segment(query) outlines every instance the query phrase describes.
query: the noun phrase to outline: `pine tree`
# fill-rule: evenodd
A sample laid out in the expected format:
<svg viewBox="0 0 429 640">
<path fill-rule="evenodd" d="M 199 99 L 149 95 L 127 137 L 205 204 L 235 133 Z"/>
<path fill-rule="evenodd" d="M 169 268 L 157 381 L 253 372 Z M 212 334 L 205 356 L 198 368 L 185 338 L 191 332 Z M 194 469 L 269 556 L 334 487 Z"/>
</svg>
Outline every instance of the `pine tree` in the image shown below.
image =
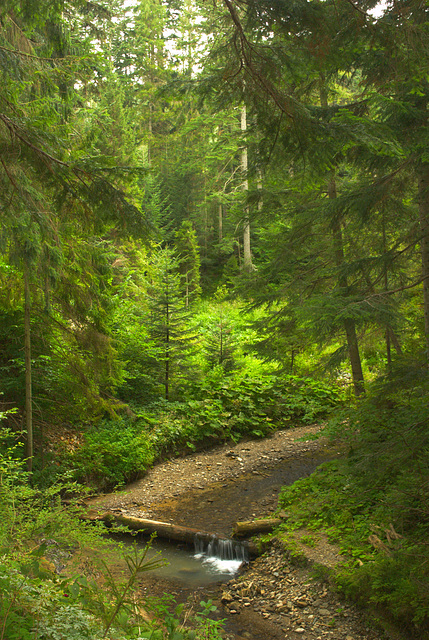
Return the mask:
<svg viewBox="0 0 429 640">
<path fill-rule="evenodd" d="M 76 338 L 88 339 L 92 319 L 97 330 L 102 328 L 103 305 L 96 301 L 96 283 L 105 285 L 94 256 L 87 263 L 87 289 L 79 280 L 68 292 L 63 286 L 78 261 L 66 262 L 67 251 L 76 256 L 90 250 L 93 239 L 102 244 L 101 235 L 116 228 L 142 233 L 146 226 L 141 211 L 125 196 L 121 177 L 115 185 L 116 176 L 111 172 L 108 180 L 102 162 L 82 157 L 82 153 L 70 144 L 76 131 L 76 112 L 71 108 L 77 104 L 76 84 L 83 76 L 93 78 L 94 72 L 88 62 L 90 54 L 96 60 L 97 54 L 88 50 L 86 20 L 80 11 L 87 9 L 79 3 L 67 3 L 62 12 L 60 6 L 42 2 L 35 12 L 31 2 L 4 4 L 0 10 L 0 64 L 2 75 L 2 91 L 0 97 L 0 144 L 2 151 L 0 170 L 0 217 L 2 225 L 0 249 L 3 255 L 22 275 L 21 293 L 25 331 L 27 450 L 28 466 L 31 471 L 33 454 L 32 436 L 33 388 L 38 383 L 31 370 L 38 355 L 32 348 L 34 341 L 32 315 L 44 313 L 44 323 L 38 323 L 39 334 L 46 323 L 51 329 L 50 340 L 60 324 L 66 337 L 72 325 Z M 96 20 L 103 20 L 110 15 L 102 10 Z M 89 294 L 90 304 L 83 305 L 84 292 Z M 80 350 L 80 358 L 88 349 L 88 342 Z M 71 26 L 76 27 L 77 37 L 71 35 Z M 107 357 L 108 348 L 98 362 Z M 86 380 L 81 387 L 90 387 Z M 72 289 L 76 295 L 72 303 Z"/>
</svg>

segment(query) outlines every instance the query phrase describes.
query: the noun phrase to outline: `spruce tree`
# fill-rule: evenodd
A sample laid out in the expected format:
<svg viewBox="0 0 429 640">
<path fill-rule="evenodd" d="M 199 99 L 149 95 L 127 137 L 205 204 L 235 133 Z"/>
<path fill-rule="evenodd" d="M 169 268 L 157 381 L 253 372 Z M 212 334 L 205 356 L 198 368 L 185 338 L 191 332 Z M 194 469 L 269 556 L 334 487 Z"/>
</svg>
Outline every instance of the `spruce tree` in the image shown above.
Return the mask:
<svg viewBox="0 0 429 640">
<path fill-rule="evenodd" d="M 190 329 L 189 323 L 191 310 L 187 304 L 186 292 L 181 285 L 180 263 L 174 251 L 168 247 L 160 250 L 153 255 L 147 292 L 148 316 L 147 321 L 150 335 L 158 350 L 157 354 L 152 360 L 152 366 L 164 388 L 164 394 L 166 401 L 178 397 L 178 391 L 186 385 L 186 381 L 190 378 L 189 359 L 195 338 Z"/>
<path fill-rule="evenodd" d="M 178 267 L 181 278 L 181 287 L 185 294 L 185 299 L 187 307 L 195 301 L 201 292 L 200 281 L 200 262 L 199 249 L 195 232 L 190 221 L 184 220 L 179 230 L 176 234 L 175 244 L 175 248 L 179 261 Z"/>
</svg>

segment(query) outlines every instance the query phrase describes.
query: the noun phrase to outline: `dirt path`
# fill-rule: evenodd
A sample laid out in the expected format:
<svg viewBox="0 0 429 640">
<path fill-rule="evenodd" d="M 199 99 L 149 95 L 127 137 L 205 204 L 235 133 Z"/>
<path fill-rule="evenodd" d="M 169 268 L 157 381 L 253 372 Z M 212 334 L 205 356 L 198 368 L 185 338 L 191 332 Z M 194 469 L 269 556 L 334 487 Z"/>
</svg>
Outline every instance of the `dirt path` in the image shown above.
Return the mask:
<svg viewBox="0 0 429 640">
<path fill-rule="evenodd" d="M 311 439 L 320 429 L 316 426 L 276 432 L 270 439 L 219 446 L 214 449 L 167 461 L 154 467 L 146 476 L 123 491 L 91 499 L 91 508 L 116 511 L 139 517 L 161 520 L 229 536 L 234 522 L 270 514 L 276 507 L 280 488 L 304 475 L 309 475 L 320 462 L 336 455 L 336 451 L 328 450 L 324 439 Z M 142 593 L 173 593 L 178 600 L 191 602 L 211 598 L 217 604 L 221 618 L 226 618 L 226 628 L 231 639 L 238 640 L 281 640 L 301 638 L 309 640 L 382 640 L 383 634 L 368 628 L 363 614 L 346 605 L 321 584 L 309 585 L 309 569 L 296 568 L 285 560 L 283 549 L 273 546 L 267 555 L 251 563 L 245 574 L 224 585 L 219 584 L 193 590 L 176 583 L 145 577 L 141 584 Z M 316 548 L 306 550 L 317 560 L 330 564 L 339 560 L 333 548 L 321 539 Z"/>
</svg>

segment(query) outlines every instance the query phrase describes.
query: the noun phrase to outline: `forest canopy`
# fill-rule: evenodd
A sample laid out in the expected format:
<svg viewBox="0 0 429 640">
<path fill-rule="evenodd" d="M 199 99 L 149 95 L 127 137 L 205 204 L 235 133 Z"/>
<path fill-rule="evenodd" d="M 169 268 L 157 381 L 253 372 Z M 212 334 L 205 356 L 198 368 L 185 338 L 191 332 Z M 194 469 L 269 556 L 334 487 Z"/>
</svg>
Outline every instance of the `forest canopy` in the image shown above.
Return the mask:
<svg viewBox="0 0 429 640">
<path fill-rule="evenodd" d="M 420 545 L 428 526 L 429 206 L 429 8 L 419 0 L 297 0 L 293 1 L 237 0 L 57 0 L 3 0 L 0 9 L 0 410 L 3 428 L 2 460 L 14 459 L 27 470 L 21 481 L 42 488 L 65 477 L 100 489 L 122 485 L 140 476 L 157 458 L 216 442 L 268 436 L 271 430 L 329 419 L 327 432 L 351 449 L 348 473 L 376 488 L 372 500 L 386 505 L 380 517 Z M 391 587 L 393 615 L 422 630 L 428 619 L 429 604 L 419 601 L 404 613 L 400 595 Z M 395 569 L 406 574 L 409 548 Z M 417 552 L 428 561 L 424 543 Z"/>
</svg>

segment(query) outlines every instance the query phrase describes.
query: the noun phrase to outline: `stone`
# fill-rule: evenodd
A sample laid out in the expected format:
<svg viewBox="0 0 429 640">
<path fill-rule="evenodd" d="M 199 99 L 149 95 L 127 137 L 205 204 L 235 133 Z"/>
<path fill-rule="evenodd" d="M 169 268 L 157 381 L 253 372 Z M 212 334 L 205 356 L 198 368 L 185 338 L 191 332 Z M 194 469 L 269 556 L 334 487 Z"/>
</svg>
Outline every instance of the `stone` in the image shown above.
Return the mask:
<svg viewBox="0 0 429 640">
<path fill-rule="evenodd" d="M 305 608 L 308 604 L 308 602 L 306 599 L 302 598 L 299 598 L 294 601 L 294 603 L 295 605 L 301 608 Z"/>
<path fill-rule="evenodd" d="M 295 632 L 300 634 L 305 633 L 305 629 L 301 627 L 299 627 L 295 629 Z"/>
</svg>

